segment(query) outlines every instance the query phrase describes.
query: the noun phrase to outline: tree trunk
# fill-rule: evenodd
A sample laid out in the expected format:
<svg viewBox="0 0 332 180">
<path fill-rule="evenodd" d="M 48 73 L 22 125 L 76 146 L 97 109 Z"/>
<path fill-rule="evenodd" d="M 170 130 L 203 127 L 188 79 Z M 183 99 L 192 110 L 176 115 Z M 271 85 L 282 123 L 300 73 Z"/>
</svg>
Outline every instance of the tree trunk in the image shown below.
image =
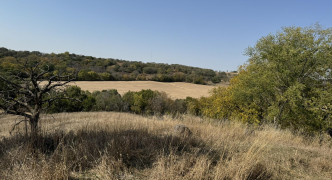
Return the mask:
<svg viewBox="0 0 332 180">
<path fill-rule="evenodd" d="M 38 135 L 38 129 L 39 131 L 38 127 L 39 117 L 39 113 L 32 115 L 31 119 L 30 120 L 31 133 L 31 137 L 34 138 Z"/>
</svg>

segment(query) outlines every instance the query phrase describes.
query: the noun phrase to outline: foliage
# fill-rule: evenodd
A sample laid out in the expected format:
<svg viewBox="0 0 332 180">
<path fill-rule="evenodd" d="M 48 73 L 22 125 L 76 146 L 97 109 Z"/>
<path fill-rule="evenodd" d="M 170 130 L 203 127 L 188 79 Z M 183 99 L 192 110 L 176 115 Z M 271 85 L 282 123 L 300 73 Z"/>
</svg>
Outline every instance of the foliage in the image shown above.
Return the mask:
<svg viewBox="0 0 332 180">
<path fill-rule="evenodd" d="M 182 114 L 188 113 L 187 112 L 187 104 L 186 100 L 182 99 L 176 99 L 176 100 L 170 103 L 169 108 L 169 113 L 173 115 Z"/>
<path fill-rule="evenodd" d="M 236 118 L 248 123 L 260 124 L 266 122 L 271 122 L 283 128 L 290 127 L 294 129 L 304 129 L 308 131 L 321 131 L 331 126 L 331 116 L 332 88 L 331 84 L 332 78 L 332 29 L 323 29 L 318 26 L 306 28 L 292 27 L 284 28 L 282 32 L 261 38 L 254 47 L 248 48 L 246 53 L 249 57 L 248 63 L 240 67 L 238 76 L 232 79 L 230 87 L 224 89 L 220 88 L 213 91 L 210 97 L 200 99 L 200 103 L 203 103 L 202 113 L 207 116 L 217 118 Z"/>
<path fill-rule="evenodd" d="M 73 112 L 90 111 L 96 103 L 96 98 L 92 96 L 89 92 L 82 91 L 80 87 L 76 86 L 69 86 L 62 92 L 55 92 L 53 93 L 58 93 L 60 97 L 63 97 L 60 100 L 52 104 L 52 105 L 48 110 L 49 113 L 68 112 Z"/>
<path fill-rule="evenodd" d="M 187 105 L 187 112 L 190 114 L 197 116 L 201 115 L 201 112 L 203 103 L 202 103 L 197 99 L 191 97 L 187 97 L 185 100 Z"/>
<path fill-rule="evenodd" d="M 13 71 L 17 65 L 16 60 L 17 59 L 31 55 L 39 57 L 48 62 L 48 66 L 56 72 L 61 73 L 78 71 L 77 80 L 93 81 L 97 81 L 101 80 L 105 81 L 114 80 L 130 81 L 139 80 L 150 80 L 164 82 L 186 82 L 199 84 L 218 83 L 221 81 L 228 81 L 230 74 L 223 72 L 217 72 L 212 70 L 175 64 L 170 65 L 166 64 L 151 63 L 147 63 L 115 59 L 95 58 L 95 57 L 72 54 L 68 52 L 57 54 L 47 54 L 38 52 L 20 51 L 9 50 L 5 48 L 0 48 L 0 67 L 4 67 L 1 71 Z"/>
<path fill-rule="evenodd" d="M 128 105 L 130 105 L 130 110 L 134 112 L 134 113 L 141 114 L 145 113 L 146 114 L 163 113 L 166 105 L 164 104 L 165 102 L 163 98 L 159 92 L 148 89 L 149 90 L 142 90 L 133 94 L 131 102 L 133 103 Z"/>
<path fill-rule="evenodd" d="M 91 94 L 96 99 L 96 103 L 94 107 L 94 110 L 99 111 L 122 111 L 126 108 L 124 108 L 124 103 L 122 99 L 120 94 L 115 89 L 109 90 L 97 91 Z"/>
<path fill-rule="evenodd" d="M 129 91 L 122 96 L 114 89 L 109 90 L 97 91 L 91 93 L 87 91 L 84 91 L 80 88 L 76 86 L 69 86 L 62 92 L 58 92 L 54 91 L 51 93 L 57 93 L 57 96 L 61 98 L 61 99 L 54 103 L 48 109 L 48 113 L 70 112 L 93 111 L 105 111 L 128 112 L 132 112 L 137 114 L 152 115 L 158 115 L 169 114 L 174 115 L 179 114 L 183 114 L 187 112 L 187 101 L 182 99 L 173 100 L 168 97 L 166 93 L 163 92 L 153 91 L 149 89 L 136 92 Z M 77 101 L 73 101 L 74 98 Z"/>
</svg>

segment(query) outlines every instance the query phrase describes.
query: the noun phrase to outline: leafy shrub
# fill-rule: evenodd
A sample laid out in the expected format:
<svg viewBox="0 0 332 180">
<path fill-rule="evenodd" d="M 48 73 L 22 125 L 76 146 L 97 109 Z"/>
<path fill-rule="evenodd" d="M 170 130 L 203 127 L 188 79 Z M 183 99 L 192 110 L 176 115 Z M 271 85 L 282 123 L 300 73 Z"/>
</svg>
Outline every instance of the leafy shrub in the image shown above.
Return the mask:
<svg viewBox="0 0 332 180">
<path fill-rule="evenodd" d="M 187 112 L 187 104 L 186 100 L 182 99 L 176 99 L 176 100 L 171 102 L 169 106 L 168 112 L 173 115 L 179 114 L 183 114 Z"/>
<path fill-rule="evenodd" d="M 153 114 L 153 110 L 151 104 L 152 100 L 157 94 L 157 92 L 149 89 L 147 90 L 142 90 L 134 94 L 133 99 L 134 97 L 133 105 L 131 106 L 131 110 L 136 113 L 141 114 L 145 113 L 146 114 Z"/>
<path fill-rule="evenodd" d="M 93 109 L 97 111 L 123 111 L 124 103 L 122 99 L 120 94 L 114 89 L 110 90 L 97 91 L 91 94 L 96 99 L 96 101 L 95 105 Z"/>
<path fill-rule="evenodd" d="M 61 99 L 55 102 L 52 106 L 48 108 L 48 112 L 54 113 L 61 112 L 75 112 L 86 111 L 90 111 L 94 105 L 96 100 L 91 95 L 89 92 L 82 91 L 80 87 L 76 86 L 70 86 L 65 89 L 65 90 L 61 95 L 62 99 Z M 51 92 L 54 93 L 58 93 L 56 92 Z"/>
<path fill-rule="evenodd" d="M 188 96 L 185 100 L 187 105 L 187 111 L 188 113 L 193 115 L 200 116 L 201 114 L 201 104 L 198 99 L 189 97 Z"/>
<path fill-rule="evenodd" d="M 171 112 L 171 108 L 173 103 L 174 103 L 168 96 L 167 98 L 167 94 L 163 92 L 153 91 L 149 89 L 147 90 L 142 90 L 138 92 L 132 92 L 130 91 L 124 94 L 122 98 L 124 103 L 125 108 L 132 112 L 139 114 L 143 114 L 154 115 L 152 114 L 161 115 L 170 112 Z"/>
</svg>

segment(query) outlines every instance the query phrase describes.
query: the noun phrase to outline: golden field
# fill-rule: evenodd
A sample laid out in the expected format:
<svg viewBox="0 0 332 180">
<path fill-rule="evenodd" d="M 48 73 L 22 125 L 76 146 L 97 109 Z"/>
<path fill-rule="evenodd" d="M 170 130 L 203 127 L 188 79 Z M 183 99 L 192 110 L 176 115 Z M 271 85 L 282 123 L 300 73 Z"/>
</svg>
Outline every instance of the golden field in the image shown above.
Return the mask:
<svg viewBox="0 0 332 180">
<path fill-rule="evenodd" d="M 204 96 L 208 96 L 209 91 L 216 86 L 208 85 L 203 85 L 181 82 L 171 82 L 167 83 L 163 82 L 147 81 L 78 81 L 74 82 L 71 82 L 70 85 L 75 85 L 79 86 L 83 90 L 87 90 L 91 92 L 104 90 L 111 89 L 117 89 L 121 95 L 129 91 L 139 91 L 143 89 L 148 89 L 166 92 L 168 96 L 174 99 L 184 99 L 188 96 L 192 97 L 197 98 Z M 225 84 L 218 84 L 217 86 L 228 86 Z"/>
<path fill-rule="evenodd" d="M 41 131 L 37 149 L 32 149 L 24 135 L 24 124 L 22 124 L 9 134 L 12 125 L 21 119 L 15 116 L 0 116 L 0 179 L 118 179 L 219 179 L 324 179 L 328 180 L 332 179 L 332 143 L 331 138 L 326 136 L 316 137 L 306 137 L 299 135 L 295 135 L 286 130 L 280 130 L 270 126 L 252 127 L 235 122 L 223 121 L 224 122 L 184 115 L 174 119 L 168 116 L 158 117 L 154 116 L 148 117 L 125 113 L 107 112 L 88 112 L 84 113 L 63 113 L 43 116 L 40 123 Z M 192 136 L 186 137 L 174 133 L 173 129 L 176 124 L 186 125 L 192 132 Z"/>
</svg>

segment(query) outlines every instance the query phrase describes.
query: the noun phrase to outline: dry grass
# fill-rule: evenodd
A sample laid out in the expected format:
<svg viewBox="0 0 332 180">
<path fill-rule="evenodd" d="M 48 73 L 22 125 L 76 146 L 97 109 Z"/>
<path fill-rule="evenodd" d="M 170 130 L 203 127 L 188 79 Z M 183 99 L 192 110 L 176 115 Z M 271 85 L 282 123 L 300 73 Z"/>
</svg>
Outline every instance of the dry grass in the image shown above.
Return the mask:
<svg viewBox="0 0 332 180">
<path fill-rule="evenodd" d="M 75 85 L 79 86 L 83 90 L 87 90 L 91 92 L 99 90 L 99 91 L 103 90 L 112 89 L 117 89 L 121 95 L 129 91 L 139 91 L 143 89 L 148 89 L 166 92 L 171 98 L 176 99 L 183 99 L 188 96 L 196 98 L 203 96 L 208 96 L 209 91 L 216 86 L 204 85 L 193 84 L 191 83 L 177 82 L 163 83 L 165 82 L 143 81 L 77 81 L 70 84 L 71 85 Z M 228 86 L 222 83 L 217 86 Z"/>
<path fill-rule="evenodd" d="M 212 120 L 203 120 L 197 117 L 185 116 L 175 119 L 168 117 L 145 117 L 124 113 L 92 113 L 65 113 L 43 117 L 41 124 L 43 134 L 38 141 L 38 150 L 30 148 L 28 141 L 20 134 L 24 130 L 23 125 L 16 129 L 16 136 L 10 136 L 8 132 L 17 117 L 11 116 L 1 117 L 0 135 L 2 139 L 0 143 L 0 179 L 332 179 L 332 142 L 327 136 L 323 139 L 313 138 L 308 139 L 304 137 L 294 135 L 288 131 L 277 130 L 267 126 L 259 128 L 248 127 L 238 123 L 222 122 L 216 122 Z M 173 127 L 178 124 L 185 124 L 192 132 L 192 137 L 183 137 L 173 134 Z"/>
</svg>

